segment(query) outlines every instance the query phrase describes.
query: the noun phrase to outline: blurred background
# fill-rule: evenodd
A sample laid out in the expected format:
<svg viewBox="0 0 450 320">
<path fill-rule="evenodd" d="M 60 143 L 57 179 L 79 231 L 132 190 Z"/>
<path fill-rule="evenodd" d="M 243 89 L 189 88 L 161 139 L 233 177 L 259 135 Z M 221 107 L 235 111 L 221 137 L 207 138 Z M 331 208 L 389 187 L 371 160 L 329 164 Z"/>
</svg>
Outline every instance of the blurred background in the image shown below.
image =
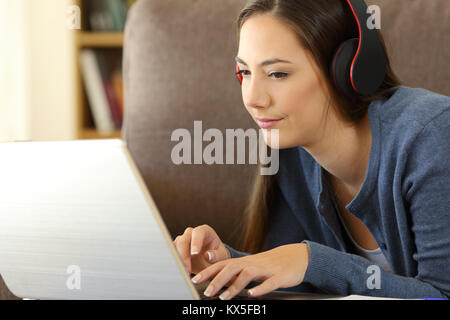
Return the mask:
<svg viewBox="0 0 450 320">
<path fill-rule="evenodd" d="M 121 70 L 124 26 L 128 9 L 136 1 L 128 0 L 0 0 L 0 141 L 95 139 L 120 137 L 123 115 L 123 90 Z"/>
<path fill-rule="evenodd" d="M 122 60 L 124 40 L 124 26 L 129 8 L 137 0 L 0 0 L 0 141 L 96 139 L 121 137 L 123 110 Z M 383 29 L 393 67 L 406 86 L 421 87 L 443 94 L 449 95 L 450 74 L 447 65 L 449 53 L 448 44 L 450 39 L 448 17 L 450 13 L 450 2 L 446 0 L 367 0 L 367 4 L 377 4 L 383 7 Z M 217 10 L 226 10 L 225 5 Z"/>
</svg>

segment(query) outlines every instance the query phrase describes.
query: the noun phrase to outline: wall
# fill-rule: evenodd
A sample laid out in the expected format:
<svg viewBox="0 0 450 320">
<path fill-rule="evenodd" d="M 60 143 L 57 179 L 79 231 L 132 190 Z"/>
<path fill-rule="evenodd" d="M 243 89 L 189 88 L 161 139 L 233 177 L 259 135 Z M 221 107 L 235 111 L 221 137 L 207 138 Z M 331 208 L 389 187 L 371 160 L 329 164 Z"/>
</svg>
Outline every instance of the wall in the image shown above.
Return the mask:
<svg viewBox="0 0 450 320">
<path fill-rule="evenodd" d="M 0 0 L 0 27 L 3 31 L 2 38 L 7 40 L 0 45 L 2 53 L 6 58 L 1 66 L 0 79 L 0 119 L 0 140 L 60 140 L 73 139 L 75 135 L 75 96 L 73 54 L 74 32 L 66 27 L 67 16 L 66 9 L 70 2 L 65 0 Z"/>
</svg>

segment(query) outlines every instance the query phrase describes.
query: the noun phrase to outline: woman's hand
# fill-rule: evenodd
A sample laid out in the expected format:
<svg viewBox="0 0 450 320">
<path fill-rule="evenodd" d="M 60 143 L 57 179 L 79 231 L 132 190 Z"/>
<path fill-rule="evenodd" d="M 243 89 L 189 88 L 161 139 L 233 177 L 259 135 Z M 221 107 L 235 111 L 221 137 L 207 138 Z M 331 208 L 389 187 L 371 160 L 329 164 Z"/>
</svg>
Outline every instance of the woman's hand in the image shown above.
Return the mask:
<svg viewBox="0 0 450 320">
<path fill-rule="evenodd" d="M 196 275 L 192 280 L 194 283 L 199 284 L 213 277 L 214 278 L 205 291 L 205 296 L 214 296 L 225 284 L 230 284 L 227 290 L 220 295 L 221 299 L 226 300 L 230 299 L 240 292 L 252 281 L 261 281 L 261 284 L 248 291 L 249 295 L 254 297 L 263 295 L 279 288 L 287 288 L 301 284 L 307 269 L 309 261 L 309 256 L 307 244 L 302 243 L 281 246 L 265 252 L 257 254 L 234 259 L 230 259 L 216 263 L 208 267 Z"/>
<path fill-rule="evenodd" d="M 195 228 L 187 228 L 183 235 L 177 236 L 174 241 L 174 244 L 182 259 L 189 273 L 193 273 L 196 274 L 216 262 L 231 258 L 230 252 L 228 250 L 224 245 L 215 231 L 209 225 L 203 225 Z"/>
</svg>

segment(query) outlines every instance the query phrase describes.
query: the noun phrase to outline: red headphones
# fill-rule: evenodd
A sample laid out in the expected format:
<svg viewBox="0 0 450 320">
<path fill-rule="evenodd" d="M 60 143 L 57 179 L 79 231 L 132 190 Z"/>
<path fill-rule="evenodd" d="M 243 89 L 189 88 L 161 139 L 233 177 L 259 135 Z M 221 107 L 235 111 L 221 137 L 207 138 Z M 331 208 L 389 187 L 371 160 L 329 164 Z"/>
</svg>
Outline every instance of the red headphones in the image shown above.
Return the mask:
<svg viewBox="0 0 450 320">
<path fill-rule="evenodd" d="M 368 96 L 376 92 L 383 82 L 385 77 L 387 60 L 377 29 L 370 29 L 366 27 L 369 17 L 368 7 L 364 0 L 346 0 L 350 8 L 357 23 L 359 31 L 359 38 L 355 38 L 347 40 L 340 44 L 335 52 L 330 65 L 330 76 L 337 88 L 347 96 L 352 98 L 356 95 Z M 243 78 L 237 63 L 236 65 L 237 77 L 242 86 Z"/>
</svg>

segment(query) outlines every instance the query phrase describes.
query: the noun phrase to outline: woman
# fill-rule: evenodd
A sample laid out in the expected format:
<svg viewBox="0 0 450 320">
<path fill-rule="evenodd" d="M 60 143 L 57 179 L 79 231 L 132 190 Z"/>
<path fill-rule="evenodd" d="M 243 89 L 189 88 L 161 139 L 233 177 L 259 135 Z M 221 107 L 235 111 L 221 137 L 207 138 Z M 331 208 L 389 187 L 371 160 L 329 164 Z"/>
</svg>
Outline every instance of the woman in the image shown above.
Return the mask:
<svg viewBox="0 0 450 320">
<path fill-rule="evenodd" d="M 257 176 L 248 211 L 248 224 L 241 253 L 223 243 L 213 229 L 205 225 L 188 229 L 173 241 L 189 271 L 197 275 L 191 280 L 196 283 L 212 280 L 204 293 L 209 297 L 228 285 L 219 298 L 230 299 L 254 281 L 261 283 L 248 290 L 250 296 L 259 296 L 280 288 L 303 291 L 315 288 L 327 293 L 345 295 L 353 294 L 405 298 L 448 297 L 450 293 L 450 129 L 450 98 L 421 89 L 402 87 L 387 62 L 384 82 L 374 95 L 349 97 L 334 87 L 328 71 L 335 49 L 345 40 L 358 37 L 357 25 L 345 0 L 254 0 L 243 9 L 238 20 L 239 50 L 237 57 L 245 107 L 254 120 L 267 131 L 279 129 L 280 169 L 276 176 Z M 266 142 L 271 147 L 270 135 L 265 134 Z"/>
</svg>

